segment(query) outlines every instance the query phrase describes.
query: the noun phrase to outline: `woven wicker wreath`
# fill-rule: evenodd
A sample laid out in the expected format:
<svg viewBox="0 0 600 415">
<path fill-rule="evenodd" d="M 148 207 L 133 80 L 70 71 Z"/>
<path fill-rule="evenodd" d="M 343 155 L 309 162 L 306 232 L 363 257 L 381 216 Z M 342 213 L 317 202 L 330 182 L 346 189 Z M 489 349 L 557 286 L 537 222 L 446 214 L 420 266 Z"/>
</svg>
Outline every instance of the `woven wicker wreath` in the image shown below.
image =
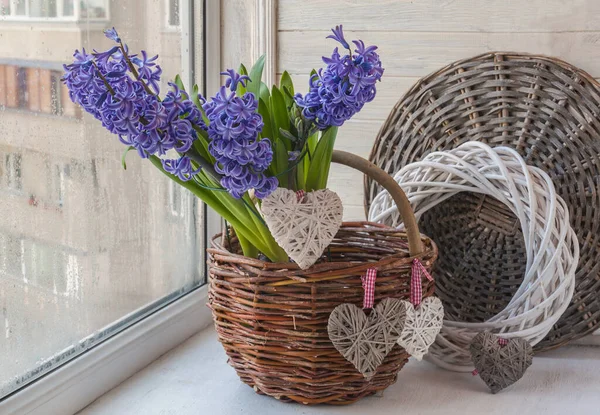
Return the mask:
<svg viewBox="0 0 600 415">
<path fill-rule="evenodd" d="M 569 214 L 564 201 L 558 196 L 548 175 L 536 167 L 528 166 L 516 151 L 505 147 L 492 148 L 480 142 L 468 142 L 453 150 L 431 153 L 422 160 L 405 166 L 394 177 L 408 196 L 417 218 L 433 207 L 459 192 L 468 191 L 492 196 L 506 205 L 519 220 L 523 233 L 527 256 L 527 264 L 523 281 L 509 303 L 501 312 L 484 322 L 444 321 L 444 325 L 429 353 L 428 359 L 444 368 L 460 371 L 471 371 L 472 365 L 469 344 L 475 335 L 484 330 L 498 334 L 505 338 L 522 338 L 534 345 L 542 340 L 566 309 L 573 294 L 576 269 L 579 257 L 579 247 L 575 233 L 569 223 Z M 385 190 L 374 198 L 369 214 L 370 220 L 400 223 L 395 205 Z M 435 289 L 444 292 L 446 288 L 437 283 Z"/>
</svg>

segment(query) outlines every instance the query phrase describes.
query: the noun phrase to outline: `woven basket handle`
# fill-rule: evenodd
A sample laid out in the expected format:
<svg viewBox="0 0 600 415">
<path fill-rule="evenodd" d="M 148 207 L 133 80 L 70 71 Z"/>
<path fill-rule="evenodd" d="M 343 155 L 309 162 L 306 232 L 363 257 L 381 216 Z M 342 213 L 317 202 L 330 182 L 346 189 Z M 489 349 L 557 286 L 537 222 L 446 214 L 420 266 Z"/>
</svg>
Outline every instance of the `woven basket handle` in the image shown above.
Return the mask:
<svg viewBox="0 0 600 415">
<path fill-rule="evenodd" d="M 420 233 L 414 213 L 406 195 L 397 182 L 386 172 L 371 162 L 357 155 L 343 151 L 338 150 L 334 150 L 332 157 L 333 162 L 351 167 L 362 172 L 378 183 L 389 192 L 396 204 L 401 217 L 405 226 L 409 245 L 409 252 L 411 256 L 416 256 L 423 252 Z"/>
</svg>

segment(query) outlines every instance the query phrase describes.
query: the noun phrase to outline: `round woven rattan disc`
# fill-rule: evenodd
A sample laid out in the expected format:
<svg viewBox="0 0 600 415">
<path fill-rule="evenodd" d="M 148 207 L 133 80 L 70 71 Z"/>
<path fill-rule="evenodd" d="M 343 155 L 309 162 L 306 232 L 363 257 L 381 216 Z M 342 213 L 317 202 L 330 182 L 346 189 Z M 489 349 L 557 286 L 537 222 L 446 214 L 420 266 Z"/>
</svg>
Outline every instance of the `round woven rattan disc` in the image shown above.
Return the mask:
<svg viewBox="0 0 600 415">
<path fill-rule="evenodd" d="M 536 350 L 553 348 L 588 334 L 600 325 L 600 195 L 600 86 L 590 75 L 558 59 L 535 55 L 495 52 L 456 62 L 420 80 L 397 103 L 378 134 L 370 160 L 391 174 L 433 151 L 452 149 L 467 141 L 478 140 L 493 146 L 500 145 L 516 148 L 529 164 L 541 168 L 550 175 L 558 193 L 569 206 L 572 227 L 576 231 L 581 249 L 574 296 L 570 306 L 545 339 L 537 345 Z M 526 259 L 522 235 L 514 215 L 494 198 L 471 194 L 458 194 L 427 212 L 420 220 L 420 229 L 438 244 L 440 255 L 435 267 L 437 292 L 443 302 L 447 315 L 458 321 L 484 321 L 506 307 L 521 282 Z M 365 188 L 366 208 L 381 188 L 366 177 Z"/>
</svg>

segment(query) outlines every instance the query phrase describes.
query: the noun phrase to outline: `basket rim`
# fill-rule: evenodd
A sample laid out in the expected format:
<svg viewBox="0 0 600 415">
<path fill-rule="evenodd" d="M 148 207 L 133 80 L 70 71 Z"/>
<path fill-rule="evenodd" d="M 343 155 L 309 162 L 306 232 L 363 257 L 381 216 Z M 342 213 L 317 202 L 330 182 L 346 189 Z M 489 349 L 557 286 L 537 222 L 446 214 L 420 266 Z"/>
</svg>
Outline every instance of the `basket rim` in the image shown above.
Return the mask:
<svg viewBox="0 0 600 415">
<path fill-rule="evenodd" d="M 425 263 L 433 263 L 438 256 L 438 248 L 434 241 L 424 234 L 419 234 L 425 250 L 417 255 L 410 255 L 406 252 L 399 252 L 395 254 L 385 255 L 377 261 L 356 261 L 318 262 L 303 271 L 297 264 L 290 262 L 268 262 L 260 259 L 247 257 L 230 251 L 218 240 L 223 238 L 223 231 L 210 238 L 211 246 L 206 250 L 214 260 L 218 260 L 237 263 L 270 273 L 277 273 L 277 277 L 286 277 L 293 280 L 303 282 L 310 282 L 308 277 L 317 278 L 334 272 L 343 270 L 356 272 L 364 268 L 364 272 L 369 268 L 389 268 L 396 265 L 409 263 L 418 258 Z M 366 230 L 377 233 L 407 237 L 407 233 L 402 230 L 382 224 L 366 221 L 352 221 L 350 222 L 343 222 L 340 231 L 360 232 Z"/>
</svg>

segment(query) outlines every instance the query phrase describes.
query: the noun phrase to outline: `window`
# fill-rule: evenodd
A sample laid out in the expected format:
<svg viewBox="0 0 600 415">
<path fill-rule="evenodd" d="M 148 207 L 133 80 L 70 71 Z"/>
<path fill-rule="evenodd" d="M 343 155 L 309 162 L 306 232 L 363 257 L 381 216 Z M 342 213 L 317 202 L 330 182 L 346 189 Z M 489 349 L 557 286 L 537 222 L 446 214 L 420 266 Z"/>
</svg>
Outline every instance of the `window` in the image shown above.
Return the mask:
<svg viewBox="0 0 600 415">
<path fill-rule="evenodd" d="M 167 27 L 172 28 L 176 28 L 180 26 L 180 15 L 179 17 L 180 9 L 180 0 L 166 0 L 167 6 Z"/>
<path fill-rule="evenodd" d="M 11 1 L 9 0 L 0 0 L 0 16 L 12 15 L 11 14 Z"/>
<path fill-rule="evenodd" d="M 16 99 L 16 106 L 20 108 L 27 108 L 29 100 L 29 86 L 27 80 L 27 72 L 28 72 L 26 68 L 20 67 L 16 69 L 16 92 L 17 90 Z"/>
<path fill-rule="evenodd" d="M 51 106 L 50 109 L 51 113 L 55 115 L 60 115 L 63 113 L 63 109 L 62 100 L 63 102 L 62 88 L 66 88 L 62 84 L 60 80 L 62 76 L 57 71 L 53 71 L 50 75 L 50 90 L 49 88 Z"/>
<path fill-rule="evenodd" d="M 63 207 L 64 202 L 65 186 L 65 173 L 67 169 L 66 167 L 58 163 L 48 163 L 47 166 L 48 171 L 47 175 L 48 181 L 48 190 L 50 203 L 52 203 L 59 207 Z"/>
<path fill-rule="evenodd" d="M 168 201 L 170 213 L 173 216 L 177 217 L 181 217 L 185 215 L 186 211 L 185 207 L 190 200 L 190 194 L 184 189 L 180 186 L 171 181 L 168 184 Z"/>
<path fill-rule="evenodd" d="M 17 153 L 5 154 L 5 161 L 6 187 L 13 190 L 20 191 L 22 190 L 21 161 L 21 155 Z"/>
<path fill-rule="evenodd" d="M 30 66 L 0 65 L 0 106 L 57 115 L 65 115 L 77 118 L 81 113 L 69 98 L 67 88 L 61 82 L 62 73 L 56 70 L 37 67 L 35 62 L 31 62 Z"/>
<path fill-rule="evenodd" d="M 29 6 L 29 11 L 28 15 L 31 17 L 44 17 L 57 18 L 57 0 L 29 0 L 28 4 Z"/>
<path fill-rule="evenodd" d="M 120 9 L 111 16 L 106 0 L 0 0 L 1 19 L 27 20 L 27 24 L 0 24 L 0 109 L 0 204 L 4 213 L 0 216 L 0 408 L 5 398 L 121 331 L 134 330 L 137 322 L 202 285 L 205 279 L 204 263 L 205 226 L 203 205 L 132 151 L 127 156 L 127 170 L 122 169 L 121 159 L 125 146 L 92 116 L 79 110 L 71 101 L 61 79 L 61 66 L 70 60 L 72 51 L 80 48 L 106 50 L 112 43 L 102 35 L 103 28 L 115 26 L 132 51 L 146 50 L 150 55 L 158 54 L 162 69 L 161 90 L 166 93 L 168 85 L 185 63 L 187 73 L 195 73 L 196 82 L 202 82 L 204 57 L 182 43 L 194 44 L 194 31 L 202 29 L 202 14 L 191 30 L 152 30 L 165 25 L 164 0 L 127 0 L 111 1 Z M 104 21 L 100 24 L 48 24 L 52 21 Z M 178 20 L 168 20 L 179 27 L 179 1 L 168 12 Z M 21 48 L 23 44 L 35 46 L 36 50 Z M 186 6 L 205 4 L 190 0 Z"/>
<path fill-rule="evenodd" d="M 0 16 L 7 20 L 54 20 L 58 21 L 65 20 L 106 20 L 109 16 L 109 0 L 83 0 L 79 1 L 71 0 L 0 0 Z"/>
<path fill-rule="evenodd" d="M 11 254 L 0 256 L 0 278 L 12 279 L 13 280 L 18 280 L 22 279 L 21 264 L 21 240 L 17 236 L 7 233 L 0 233 L 0 252 Z"/>
<path fill-rule="evenodd" d="M 54 246 L 50 244 L 32 240 L 23 240 L 21 243 L 21 267 L 24 283 L 40 292 L 45 292 L 53 296 L 68 297 L 75 299 L 80 298 L 79 285 L 80 280 L 78 260 L 77 256 L 68 252 L 70 248 L 63 246 Z"/>
</svg>

